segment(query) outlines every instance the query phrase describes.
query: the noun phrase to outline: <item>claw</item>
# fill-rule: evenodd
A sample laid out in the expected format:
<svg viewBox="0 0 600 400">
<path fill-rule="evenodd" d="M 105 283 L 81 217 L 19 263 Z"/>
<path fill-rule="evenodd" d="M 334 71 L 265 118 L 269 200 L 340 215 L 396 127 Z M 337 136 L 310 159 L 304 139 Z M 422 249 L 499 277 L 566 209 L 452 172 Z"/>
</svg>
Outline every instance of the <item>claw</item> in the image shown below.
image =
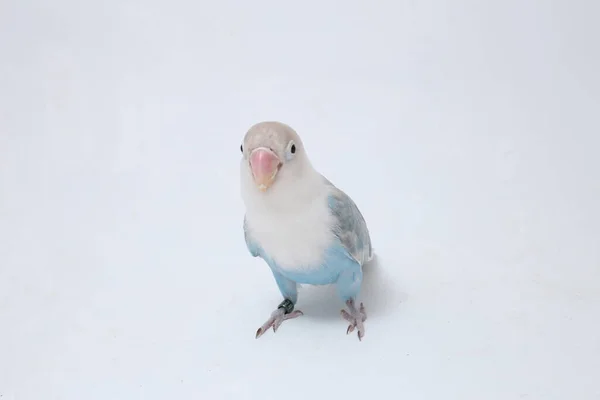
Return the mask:
<svg viewBox="0 0 600 400">
<path fill-rule="evenodd" d="M 255 338 L 257 339 L 265 333 L 268 329 L 272 327 L 273 332 L 277 332 L 283 321 L 301 316 L 303 312 L 299 310 L 296 310 L 288 314 L 285 314 L 284 309 L 279 308 L 273 312 L 270 317 L 256 332 Z"/>
<path fill-rule="evenodd" d="M 344 319 L 350 323 L 347 329 L 347 334 L 352 333 L 356 328 L 359 341 L 361 341 L 364 336 L 364 326 L 363 322 L 367 320 L 367 316 L 363 302 L 361 303 L 358 311 L 356 308 L 353 300 L 349 300 L 346 302 L 349 309 L 349 312 L 345 310 L 341 309 L 341 314 Z"/>
</svg>

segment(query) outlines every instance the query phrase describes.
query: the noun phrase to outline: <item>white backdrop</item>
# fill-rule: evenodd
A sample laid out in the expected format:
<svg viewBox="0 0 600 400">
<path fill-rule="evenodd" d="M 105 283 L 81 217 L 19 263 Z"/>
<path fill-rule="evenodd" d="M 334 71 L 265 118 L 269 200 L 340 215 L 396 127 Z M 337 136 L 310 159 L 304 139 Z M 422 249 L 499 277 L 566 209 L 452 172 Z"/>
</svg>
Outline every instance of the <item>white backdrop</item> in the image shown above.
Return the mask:
<svg viewBox="0 0 600 400">
<path fill-rule="evenodd" d="M 2 0 L 0 14 L 0 400 L 265 399 L 523 399 L 598 399 L 600 366 L 600 210 L 600 89 L 599 2 L 590 1 L 334 1 L 273 2 L 142 1 Z M 354 198 L 369 224 L 379 262 L 367 272 L 363 298 L 369 314 L 363 343 L 345 333 L 347 325 L 338 314 L 342 307 L 331 288 L 302 288 L 298 307 L 306 314 L 255 340 L 254 333 L 281 299 L 267 265 L 247 253 L 242 234 L 243 207 L 239 194 L 239 144 L 247 128 L 260 120 L 281 120 L 301 134 L 316 168 Z"/>
</svg>

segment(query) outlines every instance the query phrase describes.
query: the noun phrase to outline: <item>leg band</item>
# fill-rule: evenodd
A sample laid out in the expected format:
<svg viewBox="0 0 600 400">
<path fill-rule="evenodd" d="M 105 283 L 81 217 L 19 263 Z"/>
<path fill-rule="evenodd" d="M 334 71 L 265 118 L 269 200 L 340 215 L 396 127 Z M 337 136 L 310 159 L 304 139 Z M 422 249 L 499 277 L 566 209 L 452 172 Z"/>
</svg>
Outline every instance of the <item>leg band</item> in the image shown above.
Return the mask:
<svg viewBox="0 0 600 400">
<path fill-rule="evenodd" d="M 287 314 L 291 313 L 294 309 L 294 305 L 292 301 L 288 299 L 283 300 L 278 307 L 279 310 L 280 308 L 284 309 L 285 314 Z"/>
</svg>

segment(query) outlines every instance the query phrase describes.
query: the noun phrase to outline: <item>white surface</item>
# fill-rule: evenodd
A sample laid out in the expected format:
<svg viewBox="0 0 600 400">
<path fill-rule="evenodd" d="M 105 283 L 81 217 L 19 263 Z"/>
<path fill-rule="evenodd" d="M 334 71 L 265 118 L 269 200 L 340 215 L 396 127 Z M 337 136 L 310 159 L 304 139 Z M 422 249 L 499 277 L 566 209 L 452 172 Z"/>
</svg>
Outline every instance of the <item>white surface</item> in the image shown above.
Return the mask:
<svg viewBox="0 0 600 400">
<path fill-rule="evenodd" d="M 0 400 L 167 399 L 537 399 L 600 399 L 600 200 L 600 58 L 599 2 L 517 1 L 283 2 L 121 1 L 93 2 L 4 0 L 0 6 Z M 243 210 L 238 188 L 239 143 L 247 127 L 265 118 L 289 122 L 303 137 L 315 166 L 354 198 L 368 220 L 380 265 L 368 272 L 363 296 L 369 314 L 364 342 L 348 335 L 331 287 L 301 290 L 299 307 L 306 314 L 255 341 L 254 333 L 281 299 L 266 264 L 248 255 L 241 230 Z"/>
</svg>

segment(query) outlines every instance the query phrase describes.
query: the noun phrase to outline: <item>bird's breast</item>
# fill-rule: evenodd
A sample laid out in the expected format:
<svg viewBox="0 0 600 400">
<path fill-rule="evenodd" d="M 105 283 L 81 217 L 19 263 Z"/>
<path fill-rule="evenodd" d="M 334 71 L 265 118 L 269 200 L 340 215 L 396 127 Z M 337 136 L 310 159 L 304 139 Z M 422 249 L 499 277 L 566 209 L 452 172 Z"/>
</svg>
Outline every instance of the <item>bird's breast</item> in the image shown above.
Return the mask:
<svg viewBox="0 0 600 400">
<path fill-rule="evenodd" d="M 311 209 L 299 214 L 291 216 L 287 215 L 248 215 L 248 225 L 253 238 L 262 250 L 262 254 L 266 261 L 284 271 L 307 271 L 317 269 L 323 264 L 327 250 L 331 245 L 335 237 L 331 228 L 331 216 L 325 206 L 321 209 Z"/>
</svg>

